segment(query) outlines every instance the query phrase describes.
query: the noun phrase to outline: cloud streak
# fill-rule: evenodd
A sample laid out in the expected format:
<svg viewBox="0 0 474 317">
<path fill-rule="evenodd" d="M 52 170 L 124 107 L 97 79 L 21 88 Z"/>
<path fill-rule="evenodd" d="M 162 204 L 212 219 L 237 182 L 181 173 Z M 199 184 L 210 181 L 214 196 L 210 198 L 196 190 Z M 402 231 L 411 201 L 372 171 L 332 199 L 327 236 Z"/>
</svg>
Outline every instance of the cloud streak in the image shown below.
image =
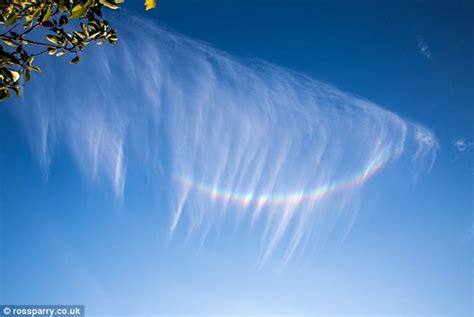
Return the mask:
<svg viewBox="0 0 474 317">
<path fill-rule="evenodd" d="M 421 54 L 429 60 L 431 59 L 431 51 L 428 45 L 425 40 L 421 37 L 418 37 L 418 47 L 420 51 Z"/>
<path fill-rule="evenodd" d="M 373 103 L 306 76 L 263 62 L 242 60 L 143 20 L 135 19 L 131 24 L 116 22 L 121 31 L 120 44 L 113 48 L 92 49 L 71 75 L 61 75 L 64 66 L 70 71 L 70 65 L 46 64 L 48 72 L 30 86 L 23 99 L 25 108 L 14 110 L 29 134 L 32 146 L 47 174 L 55 147 L 60 144 L 68 148 L 78 166 L 87 177 L 100 183 L 107 181 L 119 201 L 126 199 L 128 170 L 139 170 L 149 175 L 158 188 L 169 191 L 170 234 L 176 234 L 180 228 L 203 239 L 231 218 L 246 226 L 254 228 L 262 242 L 262 262 L 277 253 L 286 261 L 316 238 L 355 211 L 360 187 L 388 164 L 406 156 L 428 168 L 433 164 L 437 140 L 429 130 L 405 120 Z"/>
<path fill-rule="evenodd" d="M 460 138 L 456 140 L 453 143 L 454 146 L 458 152 L 463 152 L 470 151 L 473 147 L 474 149 L 474 142 L 469 142 L 469 140 L 465 138 Z"/>
</svg>

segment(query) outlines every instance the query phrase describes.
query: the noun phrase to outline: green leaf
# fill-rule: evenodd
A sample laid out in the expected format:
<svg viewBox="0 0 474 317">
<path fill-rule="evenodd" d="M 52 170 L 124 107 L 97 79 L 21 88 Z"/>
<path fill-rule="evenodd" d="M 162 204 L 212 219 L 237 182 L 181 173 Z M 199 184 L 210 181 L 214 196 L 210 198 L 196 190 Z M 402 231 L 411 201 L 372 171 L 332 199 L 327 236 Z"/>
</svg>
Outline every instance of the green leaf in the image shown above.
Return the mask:
<svg viewBox="0 0 474 317">
<path fill-rule="evenodd" d="M 15 82 L 19 80 L 20 76 L 20 74 L 16 71 L 14 71 L 10 70 L 10 72 L 12 76 L 13 81 Z"/>
<path fill-rule="evenodd" d="M 61 43 L 59 38 L 53 35 L 47 35 L 46 38 L 51 42 L 55 44 L 60 45 L 60 43 Z"/>
<path fill-rule="evenodd" d="M 55 55 L 57 51 L 57 49 L 53 47 L 48 47 L 47 50 L 48 54 L 51 55 Z"/>
<path fill-rule="evenodd" d="M 82 23 L 80 24 L 82 31 L 82 33 L 87 37 L 89 37 L 89 32 L 87 27 Z"/>
<path fill-rule="evenodd" d="M 86 7 L 81 4 L 77 4 L 76 7 L 75 5 L 71 11 L 71 17 L 76 18 L 80 18 L 86 11 L 87 10 Z"/>
<path fill-rule="evenodd" d="M 4 88 L 0 90 L 0 101 L 2 101 L 10 97 L 10 94 L 8 90 Z"/>
<path fill-rule="evenodd" d="M 156 0 L 145 0 L 145 10 L 147 11 L 156 7 Z"/>
<path fill-rule="evenodd" d="M 85 7 L 88 8 L 89 8 L 94 4 L 95 0 L 87 0 L 85 4 Z"/>
<path fill-rule="evenodd" d="M 60 0 L 58 8 L 60 12 L 64 12 L 67 11 L 67 8 L 65 4 L 65 0 Z"/>
<path fill-rule="evenodd" d="M 6 26 L 9 26 L 15 23 L 17 19 L 17 15 L 16 14 L 12 14 L 14 15 L 10 16 L 6 22 Z"/>
<path fill-rule="evenodd" d="M 73 31 L 73 35 L 74 33 L 79 39 L 84 40 L 85 38 L 86 37 L 82 34 L 76 31 Z"/>
<path fill-rule="evenodd" d="M 66 15 L 62 15 L 59 19 L 59 27 L 61 27 L 66 24 L 68 23 L 68 19 Z"/>
<path fill-rule="evenodd" d="M 80 60 L 79 56 L 74 57 L 73 59 L 71 59 L 70 63 L 73 64 L 77 64 L 81 61 Z"/>
<path fill-rule="evenodd" d="M 52 10 L 51 7 L 48 7 L 46 10 L 46 11 L 42 19 L 41 18 L 41 22 L 45 22 L 49 20 L 50 19 L 52 14 Z"/>
<path fill-rule="evenodd" d="M 100 3 L 105 6 L 111 9 L 118 9 L 119 7 L 116 2 L 117 1 L 111 0 L 99 0 Z"/>
<path fill-rule="evenodd" d="M 35 12 L 33 13 L 32 18 L 36 18 L 39 17 L 39 16 L 41 13 L 43 6 L 43 4 L 38 7 L 37 8 Z"/>
<path fill-rule="evenodd" d="M 11 41 L 7 39 L 2 39 L 3 42 L 8 45 L 12 47 L 16 47 L 18 45 L 12 41 Z"/>
<path fill-rule="evenodd" d="M 12 86 L 11 89 L 15 92 L 17 97 L 20 97 L 21 93 L 21 91 L 20 87 L 16 85 L 17 86 Z"/>
</svg>

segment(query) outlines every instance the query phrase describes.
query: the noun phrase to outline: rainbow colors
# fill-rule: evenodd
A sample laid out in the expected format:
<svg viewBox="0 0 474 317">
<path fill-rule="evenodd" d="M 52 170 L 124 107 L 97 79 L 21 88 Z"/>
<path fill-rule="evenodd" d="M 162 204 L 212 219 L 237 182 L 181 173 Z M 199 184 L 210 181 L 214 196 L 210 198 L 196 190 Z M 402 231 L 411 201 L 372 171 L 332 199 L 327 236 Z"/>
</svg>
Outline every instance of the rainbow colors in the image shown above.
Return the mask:
<svg viewBox="0 0 474 317">
<path fill-rule="evenodd" d="M 365 168 L 345 179 L 330 183 L 322 184 L 315 188 L 308 190 L 302 190 L 285 193 L 280 193 L 260 194 L 252 192 L 240 192 L 230 189 L 225 189 L 199 181 L 187 176 L 177 176 L 176 179 L 185 188 L 198 193 L 213 201 L 221 201 L 239 204 L 243 206 L 255 205 L 258 209 L 266 205 L 294 205 L 304 201 L 318 201 L 332 194 L 359 186 L 363 184 L 383 168 L 391 159 L 396 159 L 402 154 L 403 148 L 403 144 L 399 144 L 393 153 L 388 149 L 386 149 L 368 163 Z"/>
</svg>

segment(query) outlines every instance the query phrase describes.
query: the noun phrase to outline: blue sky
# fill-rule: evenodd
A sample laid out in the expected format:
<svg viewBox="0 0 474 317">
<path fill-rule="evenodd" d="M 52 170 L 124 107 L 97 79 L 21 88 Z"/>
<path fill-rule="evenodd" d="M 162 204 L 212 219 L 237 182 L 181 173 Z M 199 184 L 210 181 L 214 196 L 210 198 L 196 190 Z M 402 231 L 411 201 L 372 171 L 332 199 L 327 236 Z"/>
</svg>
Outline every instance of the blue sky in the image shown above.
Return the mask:
<svg viewBox="0 0 474 317">
<path fill-rule="evenodd" d="M 144 12 L 141 3 L 129 1 L 123 14 L 114 19 L 121 39 L 116 47 L 91 48 L 77 67 L 59 61 L 43 61 L 43 72 L 33 78 L 21 100 L 12 99 L 0 107 L 0 182 L 1 246 L 0 303 L 5 304 L 86 304 L 87 314 L 195 314 L 426 315 L 469 316 L 473 310 L 472 269 L 474 151 L 473 110 L 474 56 L 473 25 L 474 7 L 471 3 L 422 1 L 386 4 L 298 1 L 160 1 L 156 10 Z M 269 203 L 254 226 L 251 221 L 260 198 L 273 197 L 276 207 Z M 307 187 L 325 189 L 322 200 L 297 199 L 299 192 L 311 197 Z M 171 230 L 180 201 L 185 203 L 175 230 Z M 318 164 L 309 159 L 324 153 Z M 350 183 L 359 173 L 364 181 Z M 296 240 L 299 248 L 288 255 Z M 254 194 L 245 206 L 246 194 Z"/>
</svg>

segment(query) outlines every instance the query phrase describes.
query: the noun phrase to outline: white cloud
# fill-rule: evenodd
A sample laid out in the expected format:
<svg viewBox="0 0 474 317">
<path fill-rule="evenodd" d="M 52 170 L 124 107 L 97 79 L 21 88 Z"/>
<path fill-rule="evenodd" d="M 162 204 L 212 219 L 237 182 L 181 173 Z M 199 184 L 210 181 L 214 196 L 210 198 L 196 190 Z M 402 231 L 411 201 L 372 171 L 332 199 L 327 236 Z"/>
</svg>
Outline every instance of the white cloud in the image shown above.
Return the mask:
<svg viewBox="0 0 474 317">
<path fill-rule="evenodd" d="M 421 37 L 418 37 L 418 47 L 420 51 L 420 53 L 428 59 L 431 59 L 431 52 L 429 47 L 425 40 Z"/>
<path fill-rule="evenodd" d="M 18 114 L 24 122 L 38 156 L 46 167 L 50 166 L 52 147 L 56 144 L 68 149 L 84 174 L 97 182 L 106 181 L 119 199 L 126 196 L 128 175 L 146 174 L 149 179 L 143 181 L 170 192 L 170 205 L 171 231 L 189 230 L 189 236 L 196 235 L 203 239 L 231 217 L 237 223 L 258 227 L 257 234 L 263 245 L 262 258 L 266 259 L 278 250 L 283 257 L 289 258 L 319 237 L 332 232 L 337 223 L 352 224 L 350 213 L 355 211 L 360 187 L 377 172 L 404 154 L 431 167 L 438 143 L 432 133 L 419 125 L 409 122 L 371 102 L 341 91 L 330 85 L 267 63 L 242 60 L 147 22 L 128 18 L 116 23 L 121 32 L 120 44 L 112 48 L 91 49 L 84 61 L 71 72 L 70 65 L 47 65 L 41 79 L 30 84 L 23 99 L 26 106 Z M 162 176 L 163 165 L 169 173 L 168 177 Z"/>
<path fill-rule="evenodd" d="M 459 138 L 453 142 L 454 147 L 460 152 L 470 151 L 470 150 L 474 148 L 474 142 L 469 142 L 469 140 L 465 138 Z"/>
</svg>

